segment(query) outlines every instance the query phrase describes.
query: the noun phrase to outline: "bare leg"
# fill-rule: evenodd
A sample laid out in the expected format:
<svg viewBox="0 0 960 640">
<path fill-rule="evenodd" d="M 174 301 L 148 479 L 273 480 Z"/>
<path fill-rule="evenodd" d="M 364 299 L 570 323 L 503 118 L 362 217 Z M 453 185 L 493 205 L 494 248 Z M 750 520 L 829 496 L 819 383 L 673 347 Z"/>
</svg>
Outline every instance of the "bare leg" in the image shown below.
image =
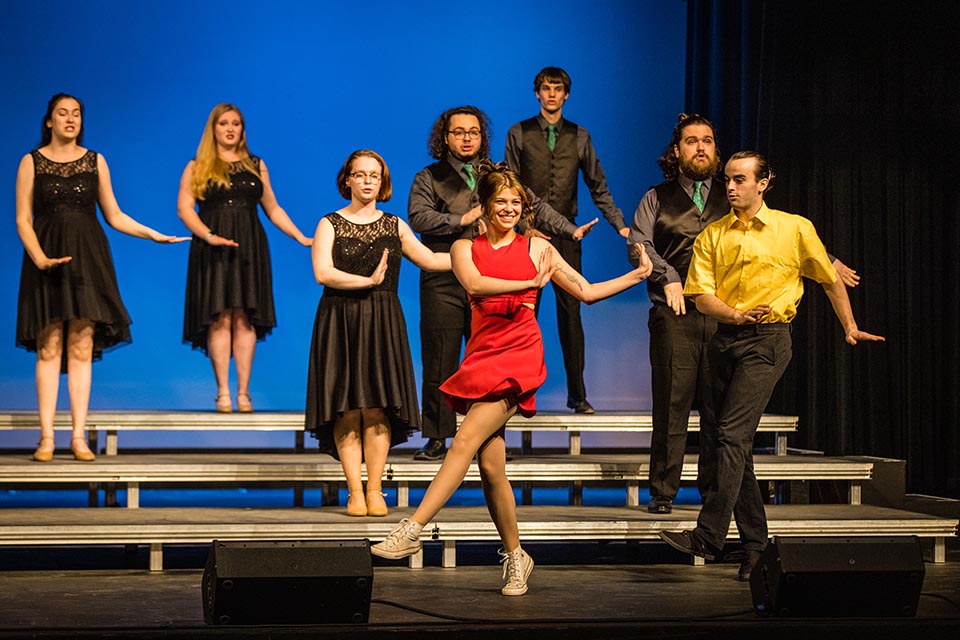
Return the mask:
<svg viewBox="0 0 960 640">
<path fill-rule="evenodd" d="M 391 442 L 391 434 L 388 421 L 383 409 L 363 409 L 363 448 L 367 474 L 367 484 L 365 496 L 369 516 L 385 516 L 388 512 L 387 506 L 382 494 L 382 477 Z"/>
<path fill-rule="evenodd" d="M 429 486 L 412 519 L 417 524 L 426 525 L 446 503 L 462 482 L 473 458 L 488 439 L 502 428 L 507 421 L 516 411 L 516 405 L 511 401 L 503 399 L 494 402 L 477 402 L 471 405 L 450 447 L 439 472 Z"/>
<path fill-rule="evenodd" d="M 347 509 L 348 515 L 366 516 L 367 511 L 363 489 L 361 469 L 363 454 L 361 435 L 361 410 L 350 410 L 334 421 L 334 439 L 347 483 L 349 493 Z"/>
<path fill-rule="evenodd" d="M 54 447 L 54 421 L 56 410 L 62 352 L 62 323 L 54 323 L 45 327 L 38 336 L 36 370 L 36 381 L 40 430 L 40 445 L 34 456 L 36 459 L 45 461 L 52 458 Z"/>
<path fill-rule="evenodd" d="M 509 554 L 520 546 L 514 493 L 505 472 L 506 451 L 503 427 L 481 446 L 478 456 L 479 467 L 484 495 L 488 510 L 500 536 L 504 548 Z"/>
<path fill-rule="evenodd" d="M 249 393 L 249 386 L 256 345 L 256 330 L 249 322 L 245 312 L 241 309 L 234 309 L 232 327 L 232 348 L 238 383 L 238 407 L 241 411 L 252 410 Z M 242 405 L 239 397 L 245 396 Z"/>
<path fill-rule="evenodd" d="M 231 349 L 232 310 L 225 310 L 211 325 L 208 330 L 207 349 L 213 369 L 217 386 L 217 397 L 218 401 L 222 396 L 230 397 L 229 386 L 229 372 Z M 226 402 L 218 402 L 218 411 L 220 405 L 226 406 Z"/>
<path fill-rule="evenodd" d="M 66 346 L 67 352 L 68 386 L 71 407 L 72 429 L 71 447 L 76 458 L 82 460 L 93 460 L 93 455 L 86 442 L 86 423 L 88 411 L 92 377 L 92 363 L 94 340 L 94 328 L 90 321 L 83 319 L 74 319 L 69 322 Z"/>
</svg>

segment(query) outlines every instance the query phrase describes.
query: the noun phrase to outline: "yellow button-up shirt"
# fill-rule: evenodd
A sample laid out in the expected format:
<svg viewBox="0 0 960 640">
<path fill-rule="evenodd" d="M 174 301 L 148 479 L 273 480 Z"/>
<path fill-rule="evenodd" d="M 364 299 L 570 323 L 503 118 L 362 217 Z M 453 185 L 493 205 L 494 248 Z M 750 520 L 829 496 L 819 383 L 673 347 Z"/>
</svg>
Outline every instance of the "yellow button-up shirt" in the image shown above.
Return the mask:
<svg viewBox="0 0 960 640">
<path fill-rule="evenodd" d="M 773 311 L 762 319 L 761 323 L 780 323 L 793 321 L 803 292 L 802 276 L 823 283 L 835 283 L 837 274 L 812 223 L 801 216 L 770 209 L 764 203 L 757 214 L 747 223 L 740 221 L 733 212 L 706 227 L 699 235 L 694 243 L 692 259 L 684 290 L 685 295 L 713 294 L 728 305 L 743 312 L 762 304 L 769 304 Z"/>
</svg>

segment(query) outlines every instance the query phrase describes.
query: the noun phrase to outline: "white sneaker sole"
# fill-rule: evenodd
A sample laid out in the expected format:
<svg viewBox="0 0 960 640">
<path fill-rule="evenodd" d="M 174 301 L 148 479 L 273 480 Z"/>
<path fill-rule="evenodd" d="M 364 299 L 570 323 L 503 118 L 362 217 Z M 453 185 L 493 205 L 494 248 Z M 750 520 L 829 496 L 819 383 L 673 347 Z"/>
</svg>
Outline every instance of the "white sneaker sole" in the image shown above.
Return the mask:
<svg viewBox="0 0 960 640">
<path fill-rule="evenodd" d="M 378 545 L 371 546 L 371 553 L 379 557 L 387 559 L 402 559 L 413 555 L 422 550 L 422 544 L 418 544 L 416 548 L 399 551 L 392 551 L 378 548 Z"/>
<path fill-rule="evenodd" d="M 532 558 L 530 558 L 530 563 L 524 577 L 524 584 L 522 589 L 511 588 L 505 587 L 501 589 L 502 595 L 509 596 L 518 596 L 523 595 L 528 592 L 528 586 L 527 582 L 531 574 L 534 567 L 534 562 Z"/>
</svg>

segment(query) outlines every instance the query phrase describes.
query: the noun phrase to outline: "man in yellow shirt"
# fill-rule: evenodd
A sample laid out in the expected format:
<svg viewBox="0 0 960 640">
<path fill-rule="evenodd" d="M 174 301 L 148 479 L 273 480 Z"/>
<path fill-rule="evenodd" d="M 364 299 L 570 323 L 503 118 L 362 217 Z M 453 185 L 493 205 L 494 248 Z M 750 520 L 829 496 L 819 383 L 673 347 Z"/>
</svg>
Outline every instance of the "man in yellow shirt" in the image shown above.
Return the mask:
<svg viewBox="0 0 960 640">
<path fill-rule="evenodd" d="M 759 422 L 776 384 L 791 359 L 791 324 L 803 293 L 802 276 L 821 283 L 843 327 L 848 344 L 854 345 L 861 341 L 884 341 L 882 337 L 859 331 L 845 290 L 811 222 L 803 217 L 767 208 L 762 200 L 775 175 L 763 155 L 752 151 L 736 152 L 725 165 L 726 191 L 732 212 L 705 228 L 697 238 L 683 295 L 693 297 L 699 312 L 717 319 L 719 328 L 711 341 L 708 354 L 717 419 L 715 432 L 700 432 L 701 456 L 711 456 L 716 476 L 707 483 L 712 489 L 705 495 L 695 530 L 659 533 L 661 538 L 676 549 L 711 560 L 722 548 L 733 516 L 746 552 L 737 577 L 746 581 L 767 542 L 767 525 L 760 488 L 753 471 L 752 448 Z"/>
</svg>

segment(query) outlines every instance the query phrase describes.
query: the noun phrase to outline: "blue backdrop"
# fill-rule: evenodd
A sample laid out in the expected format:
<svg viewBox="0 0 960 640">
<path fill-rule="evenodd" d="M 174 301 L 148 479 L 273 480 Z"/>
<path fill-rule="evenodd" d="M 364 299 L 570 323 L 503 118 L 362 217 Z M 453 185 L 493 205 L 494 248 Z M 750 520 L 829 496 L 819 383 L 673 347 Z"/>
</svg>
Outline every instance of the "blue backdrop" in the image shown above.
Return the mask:
<svg viewBox="0 0 960 640">
<path fill-rule="evenodd" d="M 187 233 L 175 213 L 179 176 L 195 150 L 210 109 L 223 100 L 237 104 L 245 113 L 249 148 L 267 161 L 278 200 L 301 229 L 311 236 L 321 215 L 345 204 L 335 189 L 335 174 L 349 151 L 371 147 L 384 155 L 394 177 L 394 198 L 383 207 L 405 218 L 407 196 L 414 174 L 431 161 L 425 145 L 433 121 L 446 107 L 472 103 L 485 110 L 492 120 L 491 156 L 500 161 L 508 126 L 538 111 L 531 80 L 543 65 L 564 66 L 574 81 L 563 115 L 590 129 L 615 199 L 629 220 L 644 191 L 662 178 L 655 164 L 683 103 L 685 3 L 633 0 L 489 2 L 464 5 L 426 1 L 343 3 L 252 2 L 74 3 L 58 1 L 11 2 L 0 25 L 0 67 L 7 97 L 0 104 L 0 174 L 8 177 L 1 213 L 9 222 L 2 238 L 0 298 L 7 309 L 0 322 L 0 409 L 35 409 L 34 356 L 14 347 L 17 296 L 22 249 L 14 224 L 14 179 L 20 158 L 37 145 L 47 99 L 60 90 L 76 95 L 86 102 L 85 144 L 107 158 L 120 208 L 140 221 L 170 235 Z M 108 230 L 123 297 L 133 319 L 133 344 L 108 354 L 95 366 L 91 409 L 212 409 L 215 388 L 208 360 L 181 343 L 183 297 L 188 245 L 160 246 Z M 313 280 L 308 250 L 284 236 L 264 218 L 273 256 L 278 328 L 257 350 L 252 387 L 253 401 L 259 410 L 303 409 L 308 344 L 320 288 Z M 642 286 L 583 310 L 587 346 L 586 383 L 590 401 L 600 410 L 650 409 L 646 289 Z M 584 242 L 584 276 L 594 281 L 618 275 L 628 268 L 623 240 L 602 220 Z M 537 400 L 541 409 L 562 409 L 567 397 L 551 292 L 548 288 L 540 315 L 550 374 Z M 400 287 L 419 384 L 419 312 L 416 268 L 405 262 Z M 28 446 L 37 434 L 0 433 L 1 446 Z M 584 186 L 580 187 L 580 224 L 598 215 Z M 59 407 L 69 407 L 64 379 Z M 188 444 L 202 445 L 204 436 L 195 435 Z"/>
</svg>

